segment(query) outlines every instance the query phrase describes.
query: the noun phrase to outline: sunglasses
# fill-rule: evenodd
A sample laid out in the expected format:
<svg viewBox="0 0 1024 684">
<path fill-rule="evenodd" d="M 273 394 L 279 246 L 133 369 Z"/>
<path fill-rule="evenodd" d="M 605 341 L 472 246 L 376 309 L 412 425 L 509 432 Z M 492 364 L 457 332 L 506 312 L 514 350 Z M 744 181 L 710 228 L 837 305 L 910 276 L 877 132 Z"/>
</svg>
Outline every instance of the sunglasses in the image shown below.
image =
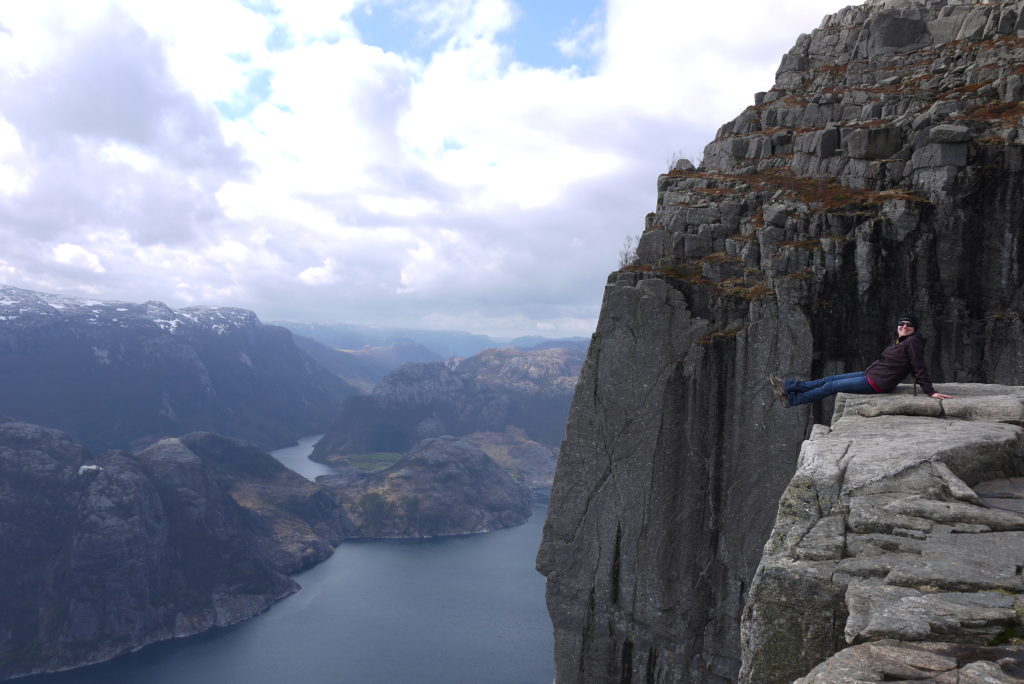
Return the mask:
<svg viewBox="0 0 1024 684">
<path fill-rule="evenodd" d="M 914 325 L 913 324 L 907 321 L 902 321 L 898 323 L 898 327 L 912 327 L 913 329 Z"/>
</svg>

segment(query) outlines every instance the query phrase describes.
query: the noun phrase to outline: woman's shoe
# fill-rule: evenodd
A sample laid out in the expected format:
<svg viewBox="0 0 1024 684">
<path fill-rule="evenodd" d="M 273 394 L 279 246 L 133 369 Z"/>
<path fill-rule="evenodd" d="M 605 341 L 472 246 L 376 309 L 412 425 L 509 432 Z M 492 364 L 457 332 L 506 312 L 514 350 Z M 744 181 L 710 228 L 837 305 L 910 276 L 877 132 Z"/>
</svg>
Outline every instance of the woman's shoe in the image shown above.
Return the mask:
<svg viewBox="0 0 1024 684">
<path fill-rule="evenodd" d="M 768 379 L 773 389 L 773 393 L 786 408 L 790 408 L 790 403 L 788 398 L 788 394 L 785 388 L 785 381 L 774 374 L 769 374 Z"/>
</svg>

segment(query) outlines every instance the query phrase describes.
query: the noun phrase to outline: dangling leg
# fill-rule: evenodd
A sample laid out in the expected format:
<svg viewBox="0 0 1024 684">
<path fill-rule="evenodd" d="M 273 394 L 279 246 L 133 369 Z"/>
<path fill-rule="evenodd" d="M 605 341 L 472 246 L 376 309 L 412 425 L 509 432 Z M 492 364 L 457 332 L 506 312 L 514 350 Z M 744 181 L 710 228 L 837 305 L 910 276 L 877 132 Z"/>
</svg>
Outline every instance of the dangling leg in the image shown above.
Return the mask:
<svg viewBox="0 0 1024 684">
<path fill-rule="evenodd" d="M 800 393 L 816 389 L 830 382 L 853 378 L 859 378 L 864 377 L 864 372 L 860 371 L 823 377 L 818 379 L 805 381 L 789 380 L 785 380 L 785 391 L 792 392 Z"/>
<path fill-rule="evenodd" d="M 868 381 L 863 371 L 828 377 L 800 384 L 809 388 L 801 391 L 792 391 L 787 395 L 790 405 L 798 405 L 817 401 L 841 392 L 860 394 L 874 394 L 875 390 Z"/>
</svg>

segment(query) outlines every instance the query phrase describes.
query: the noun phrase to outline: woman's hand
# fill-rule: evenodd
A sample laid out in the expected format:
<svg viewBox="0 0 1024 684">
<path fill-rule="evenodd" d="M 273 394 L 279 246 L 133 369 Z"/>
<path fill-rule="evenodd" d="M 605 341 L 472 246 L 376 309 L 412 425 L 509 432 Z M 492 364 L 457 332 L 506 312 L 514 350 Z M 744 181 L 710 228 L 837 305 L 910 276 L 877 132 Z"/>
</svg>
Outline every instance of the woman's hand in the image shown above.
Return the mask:
<svg viewBox="0 0 1024 684">
<path fill-rule="evenodd" d="M 950 395 L 944 394 L 937 392 L 930 394 L 931 399 L 932 398 L 941 399 L 947 399 L 954 398 Z"/>
</svg>

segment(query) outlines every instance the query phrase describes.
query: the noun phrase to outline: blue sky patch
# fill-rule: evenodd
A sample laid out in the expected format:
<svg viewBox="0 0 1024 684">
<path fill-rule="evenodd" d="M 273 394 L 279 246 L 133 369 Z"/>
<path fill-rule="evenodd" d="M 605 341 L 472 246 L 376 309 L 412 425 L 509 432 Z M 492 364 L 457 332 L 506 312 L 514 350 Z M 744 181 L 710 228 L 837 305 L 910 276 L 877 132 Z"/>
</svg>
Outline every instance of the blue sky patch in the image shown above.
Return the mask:
<svg viewBox="0 0 1024 684">
<path fill-rule="evenodd" d="M 516 60 L 538 68 L 568 68 L 575 64 L 585 73 L 590 73 L 596 62 L 593 55 L 568 57 L 562 54 L 555 45 L 559 39 L 571 37 L 596 20 L 603 22 L 603 3 L 596 0 L 563 0 L 557 3 L 546 0 L 516 0 L 521 12 L 510 36 L 506 36 L 513 50 Z"/>
<path fill-rule="evenodd" d="M 268 50 L 272 52 L 279 52 L 289 50 L 295 47 L 295 42 L 288 27 L 283 25 L 276 25 L 267 38 L 265 44 Z"/>
<path fill-rule="evenodd" d="M 279 15 L 281 11 L 272 0 L 238 0 L 241 5 L 248 9 L 264 16 L 275 16 Z"/>
<path fill-rule="evenodd" d="M 219 112 L 228 119 L 234 120 L 246 117 L 259 105 L 268 100 L 273 91 L 272 86 L 273 71 L 266 69 L 258 69 L 252 71 L 244 91 L 236 91 L 230 101 L 218 101 L 214 103 Z"/>
<path fill-rule="evenodd" d="M 515 0 L 520 14 L 510 30 L 499 35 L 500 42 L 509 47 L 514 60 L 538 68 L 562 69 L 577 65 L 583 73 L 590 73 L 597 62 L 593 55 L 567 57 L 561 53 L 556 45 L 558 40 L 571 37 L 596 20 L 603 21 L 603 2 L 599 0 L 564 0 L 554 3 L 549 0 Z M 446 38 L 432 39 L 428 29 L 409 15 L 401 2 L 363 4 L 351 16 L 364 42 L 406 57 L 427 61 Z"/>
<path fill-rule="evenodd" d="M 435 47 L 420 24 L 395 9 L 394 3 L 368 3 L 361 6 L 353 13 L 351 17 L 364 43 L 378 47 L 388 52 L 426 61 Z"/>
</svg>

